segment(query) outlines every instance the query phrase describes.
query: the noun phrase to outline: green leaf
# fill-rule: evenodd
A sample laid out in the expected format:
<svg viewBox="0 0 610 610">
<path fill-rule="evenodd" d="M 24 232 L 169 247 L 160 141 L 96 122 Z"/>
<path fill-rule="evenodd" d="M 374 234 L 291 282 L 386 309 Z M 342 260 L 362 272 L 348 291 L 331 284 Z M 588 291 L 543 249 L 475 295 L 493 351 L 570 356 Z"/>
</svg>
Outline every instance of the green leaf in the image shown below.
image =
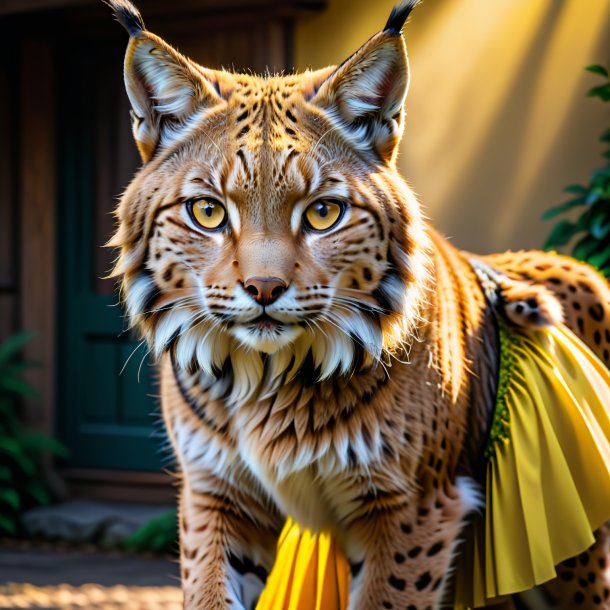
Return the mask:
<svg viewBox="0 0 610 610">
<path fill-rule="evenodd" d="M 581 185 L 577 184 L 571 184 L 564 188 L 562 192 L 577 194 L 583 194 L 587 192 L 587 188 Z"/>
<path fill-rule="evenodd" d="M 22 396 L 39 397 L 39 393 L 31 386 L 19 378 L 6 376 L 4 377 L 0 377 L 0 387 L 8 391 Z"/>
<path fill-rule="evenodd" d="M 0 489 L 0 502 L 7 504 L 16 512 L 19 510 L 21 503 L 19 495 L 15 489 L 11 488 Z"/>
<path fill-rule="evenodd" d="M 600 199 L 604 194 L 604 190 L 600 187 L 596 187 L 590 191 L 585 200 L 586 205 L 590 205 L 594 203 Z"/>
<path fill-rule="evenodd" d="M 0 529 L 11 535 L 15 536 L 17 533 L 17 528 L 15 520 L 8 517 L 0 514 Z"/>
<path fill-rule="evenodd" d="M 594 183 L 598 182 L 601 183 L 606 181 L 610 179 L 610 164 L 605 166 L 594 171 L 591 176 L 591 181 Z"/>
<path fill-rule="evenodd" d="M 21 445 L 14 439 L 6 437 L 0 437 L 0 454 L 8 455 L 14 462 L 18 464 L 21 469 L 26 475 L 31 476 L 36 472 L 36 468 L 35 463 L 31 460 L 29 456 L 24 453 Z"/>
<path fill-rule="evenodd" d="M 553 207 L 548 210 L 542 215 L 542 219 L 549 220 L 565 212 L 570 209 L 584 204 L 585 200 L 583 197 L 580 197 L 575 199 L 570 200 L 558 206 Z"/>
<path fill-rule="evenodd" d="M 593 64 L 585 67 L 585 70 L 590 72 L 593 73 L 599 74 L 608 78 L 609 75 L 607 69 L 602 66 L 598 64 Z"/>
<path fill-rule="evenodd" d="M 606 244 L 604 248 L 593 253 L 587 258 L 587 262 L 595 267 L 599 269 L 605 265 L 610 257 L 610 244 Z M 599 246 L 603 246 L 605 244 L 600 243 L 599 242 Z"/>
<path fill-rule="evenodd" d="M 13 416 L 15 415 L 15 400 L 11 397 L 9 398 L 5 396 L 0 396 L 0 413 L 6 417 Z"/>
<path fill-rule="evenodd" d="M 609 214 L 603 210 L 596 214 L 591 223 L 589 229 L 590 234 L 595 238 L 599 240 L 603 240 L 610 232 L 610 221 Z"/>
<path fill-rule="evenodd" d="M 580 260 L 587 261 L 589 257 L 596 251 L 599 242 L 591 236 L 587 234 L 587 235 L 577 242 L 573 248 L 572 255 L 576 258 Z"/>
<path fill-rule="evenodd" d="M 610 101 L 610 84 L 606 84 L 598 86 L 592 88 L 587 92 L 587 96 L 592 97 L 597 97 L 605 101 Z"/>
<path fill-rule="evenodd" d="M 158 517 L 151 520 L 122 542 L 122 546 L 129 550 L 149 550 L 160 551 L 165 549 L 169 550 L 176 545 L 178 539 L 177 524 L 177 514 L 175 510 L 171 510 Z"/>
<path fill-rule="evenodd" d="M 51 501 L 51 497 L 48 491 L 44 485 L 40 481 L 34 480 L 27 483 L 25 489 L 29 495 L 33 497 L 39 504 L 44 505 L 48 505 Z"/>
<path fill-rule="evenodd" d="M 22 331 L 11 336 L 4 341 L 0 346 L 0 364 L 8 361 L 20 351 L 31 339 L 37 335 L 37 333 L 29 331 Z"/>
<path fill-rule="evenodd" d="M 558 222 L 553 228 L 544 246 L 544 249 L 548 249 L 558 247 L 567 244 L 573 236 L 578 230 L 577 226 L 573 223 L 565 219 Z"/>
<path fill-rule="evenodd" d="M 62 458 L 66 458 L 69 456 L 69 452 L 65 445 L 56 439 L 48 436 L 40 432 L 32 431 L 24 435 L 22 442 L 24 449 L 28 451 L 47 451 Z"/>
</svg>

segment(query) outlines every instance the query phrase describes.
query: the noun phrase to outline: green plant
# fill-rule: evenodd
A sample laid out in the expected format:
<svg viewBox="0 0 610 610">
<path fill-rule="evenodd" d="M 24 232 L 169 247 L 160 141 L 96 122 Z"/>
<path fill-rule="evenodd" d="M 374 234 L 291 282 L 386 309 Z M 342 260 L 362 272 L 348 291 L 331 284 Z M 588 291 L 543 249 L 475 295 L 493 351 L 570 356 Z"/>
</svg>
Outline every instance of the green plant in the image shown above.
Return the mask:
<svg viewBox="0 0 610 610">
<path fill-rule="evenodd" d="M 33 337 L 33 333 L 22 332 L 9 337 L 0 346 L 0 533 L 15 535 L 19 533 L 19 515 L 25 509 L 35 505 L 50 503 L 51 495 L 42 475 L 41 459 L 44 452 L 66 457 L 67 450 L 60 442 L 41 433 L 27 429 L 19 412 L 23 397 L 36 397 L 37 393 L 22 377 L 24 371 L 38 364 L 20 359 L 20 352 L 27 342 Z"/>
<path fill-rule="evenodd" d="M 178 536 L 177 525 L 178 519 L 176 510 L 170 510 L 156 518 L 152 519 L 121 543 L 125 550 L 135 551 L 176 552 L 178 545 Z"/>
<path fill-rule="evenodd" d="M 562 219 L 555 224 L 544 246 L 545 249 L 555 249 L 567 245 L 572 239 L 577 238 L 570 252 L 574 257 L 585 261 L 601 271 L 606 277 L 610 277 L 610 160 L 604 166 L 594 171 L 588 185 L 574 184 L 565 187 L 564 192 L 574 195 L 574 197 L 559 205 L 550 209 L 543 215 L 543 219 L 548 220 L 563 214 L 575 208 L 584 208 L 575 220 Z M 610 78 L 607 70 L 599 65 L 590 65 L 586 70 L 602 77 L 605 82 L 590 89 L 586 95 L 599 98 L 604 103 L 610 102 Z M 601 141 L 610 146 L 610 127 L 600 137 Z M 610 148 L 601 154 L 606 159 L 610 159 Z"/>
</svg>

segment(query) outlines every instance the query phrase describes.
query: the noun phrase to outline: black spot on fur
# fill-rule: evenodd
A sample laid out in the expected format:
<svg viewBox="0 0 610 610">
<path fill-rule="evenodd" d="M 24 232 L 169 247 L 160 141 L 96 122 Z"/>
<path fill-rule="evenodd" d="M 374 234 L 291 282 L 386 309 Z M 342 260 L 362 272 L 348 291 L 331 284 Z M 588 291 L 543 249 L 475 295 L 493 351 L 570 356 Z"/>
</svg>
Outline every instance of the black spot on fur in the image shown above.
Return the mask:
<svg viewBox="0 0 610 610">
<path fill-rule="evenodd" d="M 444 546 L 443 542 L 437 542 L 428 549 L 427 554 L 429 556 L 433 556 L 437 554 L 442 550 Z"/>
<path fill-rule="evenodd" d="M 402 564 L 406 560 L 406 556 L 398 552 L 394 554 L 394 561 L 399 564 Z"/>
<path fill-rule="evenodd" d="M 403 533 L 407 534 L 411 534 L 412 532 L 412 527 L 410 524 L 406 524 L 402 523 L 400 526 Z"/>
<path fill-rule="evenodd" d="M 406 581 L 393 575 L 391 575 L 388 579 L 389 584 L 394 588 L 400 591 L 404 591 L 406 587 Z"/>
<path fill-rule="evenodd" d="M 422 551 L 422 547 L 421 546 L 417 546 L 412 548 L 407 553 L 410 558 L 414 558 L 418 556 L 421 552 Z"/>
<path fill-rule="evenodd" d="M 559 578 L 564 581 L 569 582 L 573 580 L 574 578 L 574 573 L 570 571 L 561 571 L 559 574 Z"/>
<path fill-rule="evenodd" d="M 393 608 L 393 604 L 387 601 L 382 601 L 382 605 L 384 609 L 388 610 L 392 610 Z"/>
<path fill-rule="evenodd" d="M 584 566 L 588 565 L 590 558 L 589 554 L 588 552 L 584 552 L 580 554 L 578 558 L 579 562 L 582 566 Z"/>
<path fill-rule="evenodd" d="M 575 603 L 580 605 L 580 604 L 584 603 L 585 599 L 585 597 L 583 593 L 579 591 L 577 591 L 574 595 L 573 599 Z"/>
<path fill-rule="evenodd" d="M 603 320 L 604 316 L 604 312 L 603 308 L 601 304 L 597 303 L 597 304 L 590 306 L 588 310 L 590 315 L 595 321 L 599 322 Z"/>
<path fill-rule="evenodd" d="M 416 580 L 415 586 L 418 591 L 420 591 L 424 589 L 430 584 L 432 580 L 431 576 L 429 572 L 426 572 L 421 575 L 417 581 Z"/>
</svg>

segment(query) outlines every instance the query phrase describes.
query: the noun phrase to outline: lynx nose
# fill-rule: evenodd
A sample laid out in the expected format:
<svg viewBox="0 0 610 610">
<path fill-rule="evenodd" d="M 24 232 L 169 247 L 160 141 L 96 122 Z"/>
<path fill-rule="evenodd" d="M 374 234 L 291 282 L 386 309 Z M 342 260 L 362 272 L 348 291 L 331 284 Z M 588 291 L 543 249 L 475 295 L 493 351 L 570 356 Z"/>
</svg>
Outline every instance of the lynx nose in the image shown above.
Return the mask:
<svg viewBox="0 0 610 610">
<path fill-rule="evenodd" d="M 275 277 L 254 277 L 244 281 L 244 288 L 258 303 L 264 306 L 269 305 L 279 298 L 287 290 L 287 285 L 282 279 Z"/>
</svg>

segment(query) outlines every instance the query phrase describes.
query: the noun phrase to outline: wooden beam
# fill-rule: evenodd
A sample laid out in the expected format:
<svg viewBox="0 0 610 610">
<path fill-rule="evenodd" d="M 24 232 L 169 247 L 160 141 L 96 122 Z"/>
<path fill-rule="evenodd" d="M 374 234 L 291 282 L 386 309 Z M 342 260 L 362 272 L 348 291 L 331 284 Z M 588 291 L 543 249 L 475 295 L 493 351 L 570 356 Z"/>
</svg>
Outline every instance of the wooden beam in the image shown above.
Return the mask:
<svg viewBox="0 0 610 610">
<path fill-rule="evenodd" d="M 110 470 L 69 468 L 60 472 L 67 482 L 70 497 L 84 498 L 111 501 L 134 502 L 144 502 L 154 504 L 174 504 L 178 490 L 178 478 L 165 472 L 121 471 Z"/>
<path fill-rule="evenodd" d="M 52 50 L 48 43 L 27 41 L 22 44 L 21 60 L 20 181 L 20 197 L 19 206 L 21 233 L 21 296 L 20 328 L 35 331 L 40 335 L 26 347 L 26 356 L 41 363 L 41 368 L 28 370 L 28 381 L 40 392 L 42 404 L 31 405 L 30 413 L 38 414 L 35 423 L 48 434 L 53 433 L 55 381 L 55 291 L 56 275 L 55 260 L 56 168 L 55 121 Z"/>
<path fill-rule="evenodd" d="M 211 11 L 228 13 L 242 10 L 247 11 L 277 11 L 284 15 L 294 15 L 300 12 L 322 10 L 326 5 L 328 0 L 174 0 L 169 6 L 166 0 L 136 0 L 136 4 L 144 14 L 161 14 L 178 13 L 185 10 L 202 14 L 208 13 Z M 93 0 L 4 0 L 0 5 L 0 16 L 13 15 L 62 9 L 91 8 L 100 3 Z"/>
</svg>

